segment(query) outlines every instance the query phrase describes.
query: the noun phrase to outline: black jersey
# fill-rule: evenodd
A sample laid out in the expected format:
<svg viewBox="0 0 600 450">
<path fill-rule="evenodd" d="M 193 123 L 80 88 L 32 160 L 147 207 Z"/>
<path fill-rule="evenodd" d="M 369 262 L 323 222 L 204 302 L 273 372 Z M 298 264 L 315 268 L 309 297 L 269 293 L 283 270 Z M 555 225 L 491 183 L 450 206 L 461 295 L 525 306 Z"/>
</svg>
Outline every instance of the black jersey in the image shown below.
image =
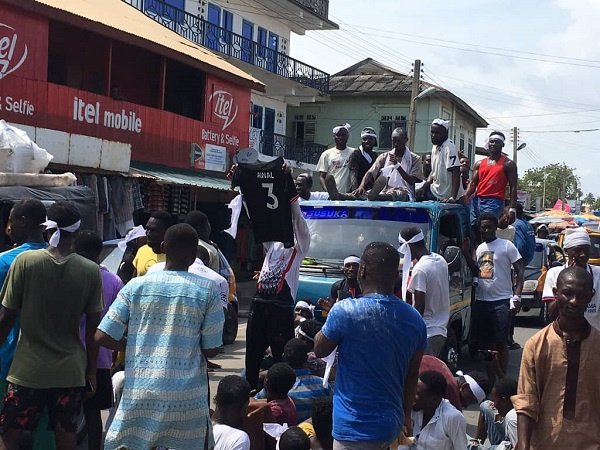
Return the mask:
<svg viewBox="0 0 600 450">
<path fill-rule="evenodd" d="M 294 237 L 290 204 L 297 196 L 294 181 L 290 174 L 286 173 L 282 170 L 284 159 L 280 157 L 270 162 L 254 164 L 239 164 L 237 169 L 233 175 L 233 183 L 240 187 L 245 202 L 252 222 L 254 236 L 257 243 L 261 243 L 270 241 L 281 242 L 288 248 L 294 246 Z"/>
</svg>

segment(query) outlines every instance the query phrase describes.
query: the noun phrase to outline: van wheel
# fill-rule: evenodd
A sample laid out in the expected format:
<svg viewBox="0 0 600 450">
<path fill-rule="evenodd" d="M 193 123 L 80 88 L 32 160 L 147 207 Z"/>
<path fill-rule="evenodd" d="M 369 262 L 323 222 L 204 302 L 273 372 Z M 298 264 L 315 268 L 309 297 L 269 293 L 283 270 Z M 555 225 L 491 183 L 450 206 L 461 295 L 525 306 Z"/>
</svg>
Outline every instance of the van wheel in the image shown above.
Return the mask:
<svg viewBox="0 0 600 450">
<path fill-rule="evenodd" d="M 236 339 L 238 331 L 238 312 L 235 307 L 232 303 L 228 303 L 227 311 L 225 317 L 225 321 L 223 329 L 223 344 L 226 345 L 232 344 Z"/>
<path fill-rule="evenodd" d="M 449 368 L 452 373 L 455 373 L 458 369 L 458 365 L 460 353 L 460 349 L 456 335 L 456 334 L 453 328 L 448 329 L 446 343 L 443 352 L 442 356 L 444 361 Z"/>
</svg>

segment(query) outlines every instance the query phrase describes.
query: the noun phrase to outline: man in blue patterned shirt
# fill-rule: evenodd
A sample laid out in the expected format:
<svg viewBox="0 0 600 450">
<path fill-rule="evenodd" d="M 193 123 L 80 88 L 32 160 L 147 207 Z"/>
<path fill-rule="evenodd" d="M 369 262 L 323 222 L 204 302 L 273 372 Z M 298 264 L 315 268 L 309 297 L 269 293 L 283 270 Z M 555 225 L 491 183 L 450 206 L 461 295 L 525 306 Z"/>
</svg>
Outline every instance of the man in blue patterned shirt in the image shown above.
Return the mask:
<svg viewBox="0 0 600 450">
<path fill-rule="evenodd" d="M 188 272 L 189 266 L 195 261 L 198 238 L 196 231 L 189 224 L 178 224 L 169 228 L 165 235 L 166 266 L 163 271 L 132 280 L 121 292 L 98 327 L 96 342 L 114 350 L 126 350 L 125 380 L 122 398 L 113 421 L 106 435 L 106 448 L 122 448 L 135 449 L 163 447 L 181 450 L 205 448 L 206 439 L 211 440 L 206 359 L 217 355 L 222 342 L 222 332 L 224 317 L 217 284 L 212 280 Z"/>
</svg>

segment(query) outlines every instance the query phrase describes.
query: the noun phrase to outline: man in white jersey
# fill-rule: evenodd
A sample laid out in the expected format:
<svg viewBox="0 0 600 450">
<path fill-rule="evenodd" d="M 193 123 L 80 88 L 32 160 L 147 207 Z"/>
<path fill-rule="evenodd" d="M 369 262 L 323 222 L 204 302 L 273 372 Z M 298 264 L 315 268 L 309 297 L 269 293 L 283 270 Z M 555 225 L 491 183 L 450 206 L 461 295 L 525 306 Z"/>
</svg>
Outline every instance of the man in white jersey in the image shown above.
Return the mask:
<svg viewBox="0 0 600 450">
<path fill-rule="evenodd" d="M 542 297 L 542 302 L 549 302 L 548 307 L 551 319 L 555 319 L 553 304 L 555 300 L 553 290 L 556 286 L 559 273 L 567 267 L 576 265 L 581 267 L 589 272 L 593 279 L 594 294 L 589 304 L 585 313 L 585 317 L 590 324 L 596 328 L 600 329 L 600 315 L 598 312 L 598 307 L 600 303 L 600 267 L 592 266 L 588 264 L 591 247 L 591 243 L 589 235 L 584 227 L 566 228 L 563 246 L 569 260 L 566 265 L 552 268 L 547 272 Z"/>
<path fill-rule="evenodd" d="M 320 157 L 315 171 L 319 172 L 320 182 L 323 189 L 330 192 L 334 186 L 338 193 L 345 194 L 350 192 L 350 163 L 349 158 L 355 149 L 347 146 L 351 126 L 348 124 L 333 127 L 333 133 L 335 146 L 323 152 Z M 333 179 L 327 182 L 331 185 L 327 188 L 326 175 L 332 175 Z"/>
</svg>

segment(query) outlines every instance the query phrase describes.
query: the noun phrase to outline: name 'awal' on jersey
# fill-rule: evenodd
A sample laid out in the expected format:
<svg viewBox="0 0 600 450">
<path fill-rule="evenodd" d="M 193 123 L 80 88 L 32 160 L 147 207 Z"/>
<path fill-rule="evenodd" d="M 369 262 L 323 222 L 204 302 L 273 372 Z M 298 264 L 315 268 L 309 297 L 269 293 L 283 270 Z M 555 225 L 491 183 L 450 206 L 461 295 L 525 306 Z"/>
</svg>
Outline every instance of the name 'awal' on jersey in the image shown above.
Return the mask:
<svg viewBox="0 0 600 450">
<path fill-rule="evenodd" d="M 275 178 L 272 172 L 257 172 L 256 174 L 256 178 L 259 179 L 275 179 Z"/>
</svg>

